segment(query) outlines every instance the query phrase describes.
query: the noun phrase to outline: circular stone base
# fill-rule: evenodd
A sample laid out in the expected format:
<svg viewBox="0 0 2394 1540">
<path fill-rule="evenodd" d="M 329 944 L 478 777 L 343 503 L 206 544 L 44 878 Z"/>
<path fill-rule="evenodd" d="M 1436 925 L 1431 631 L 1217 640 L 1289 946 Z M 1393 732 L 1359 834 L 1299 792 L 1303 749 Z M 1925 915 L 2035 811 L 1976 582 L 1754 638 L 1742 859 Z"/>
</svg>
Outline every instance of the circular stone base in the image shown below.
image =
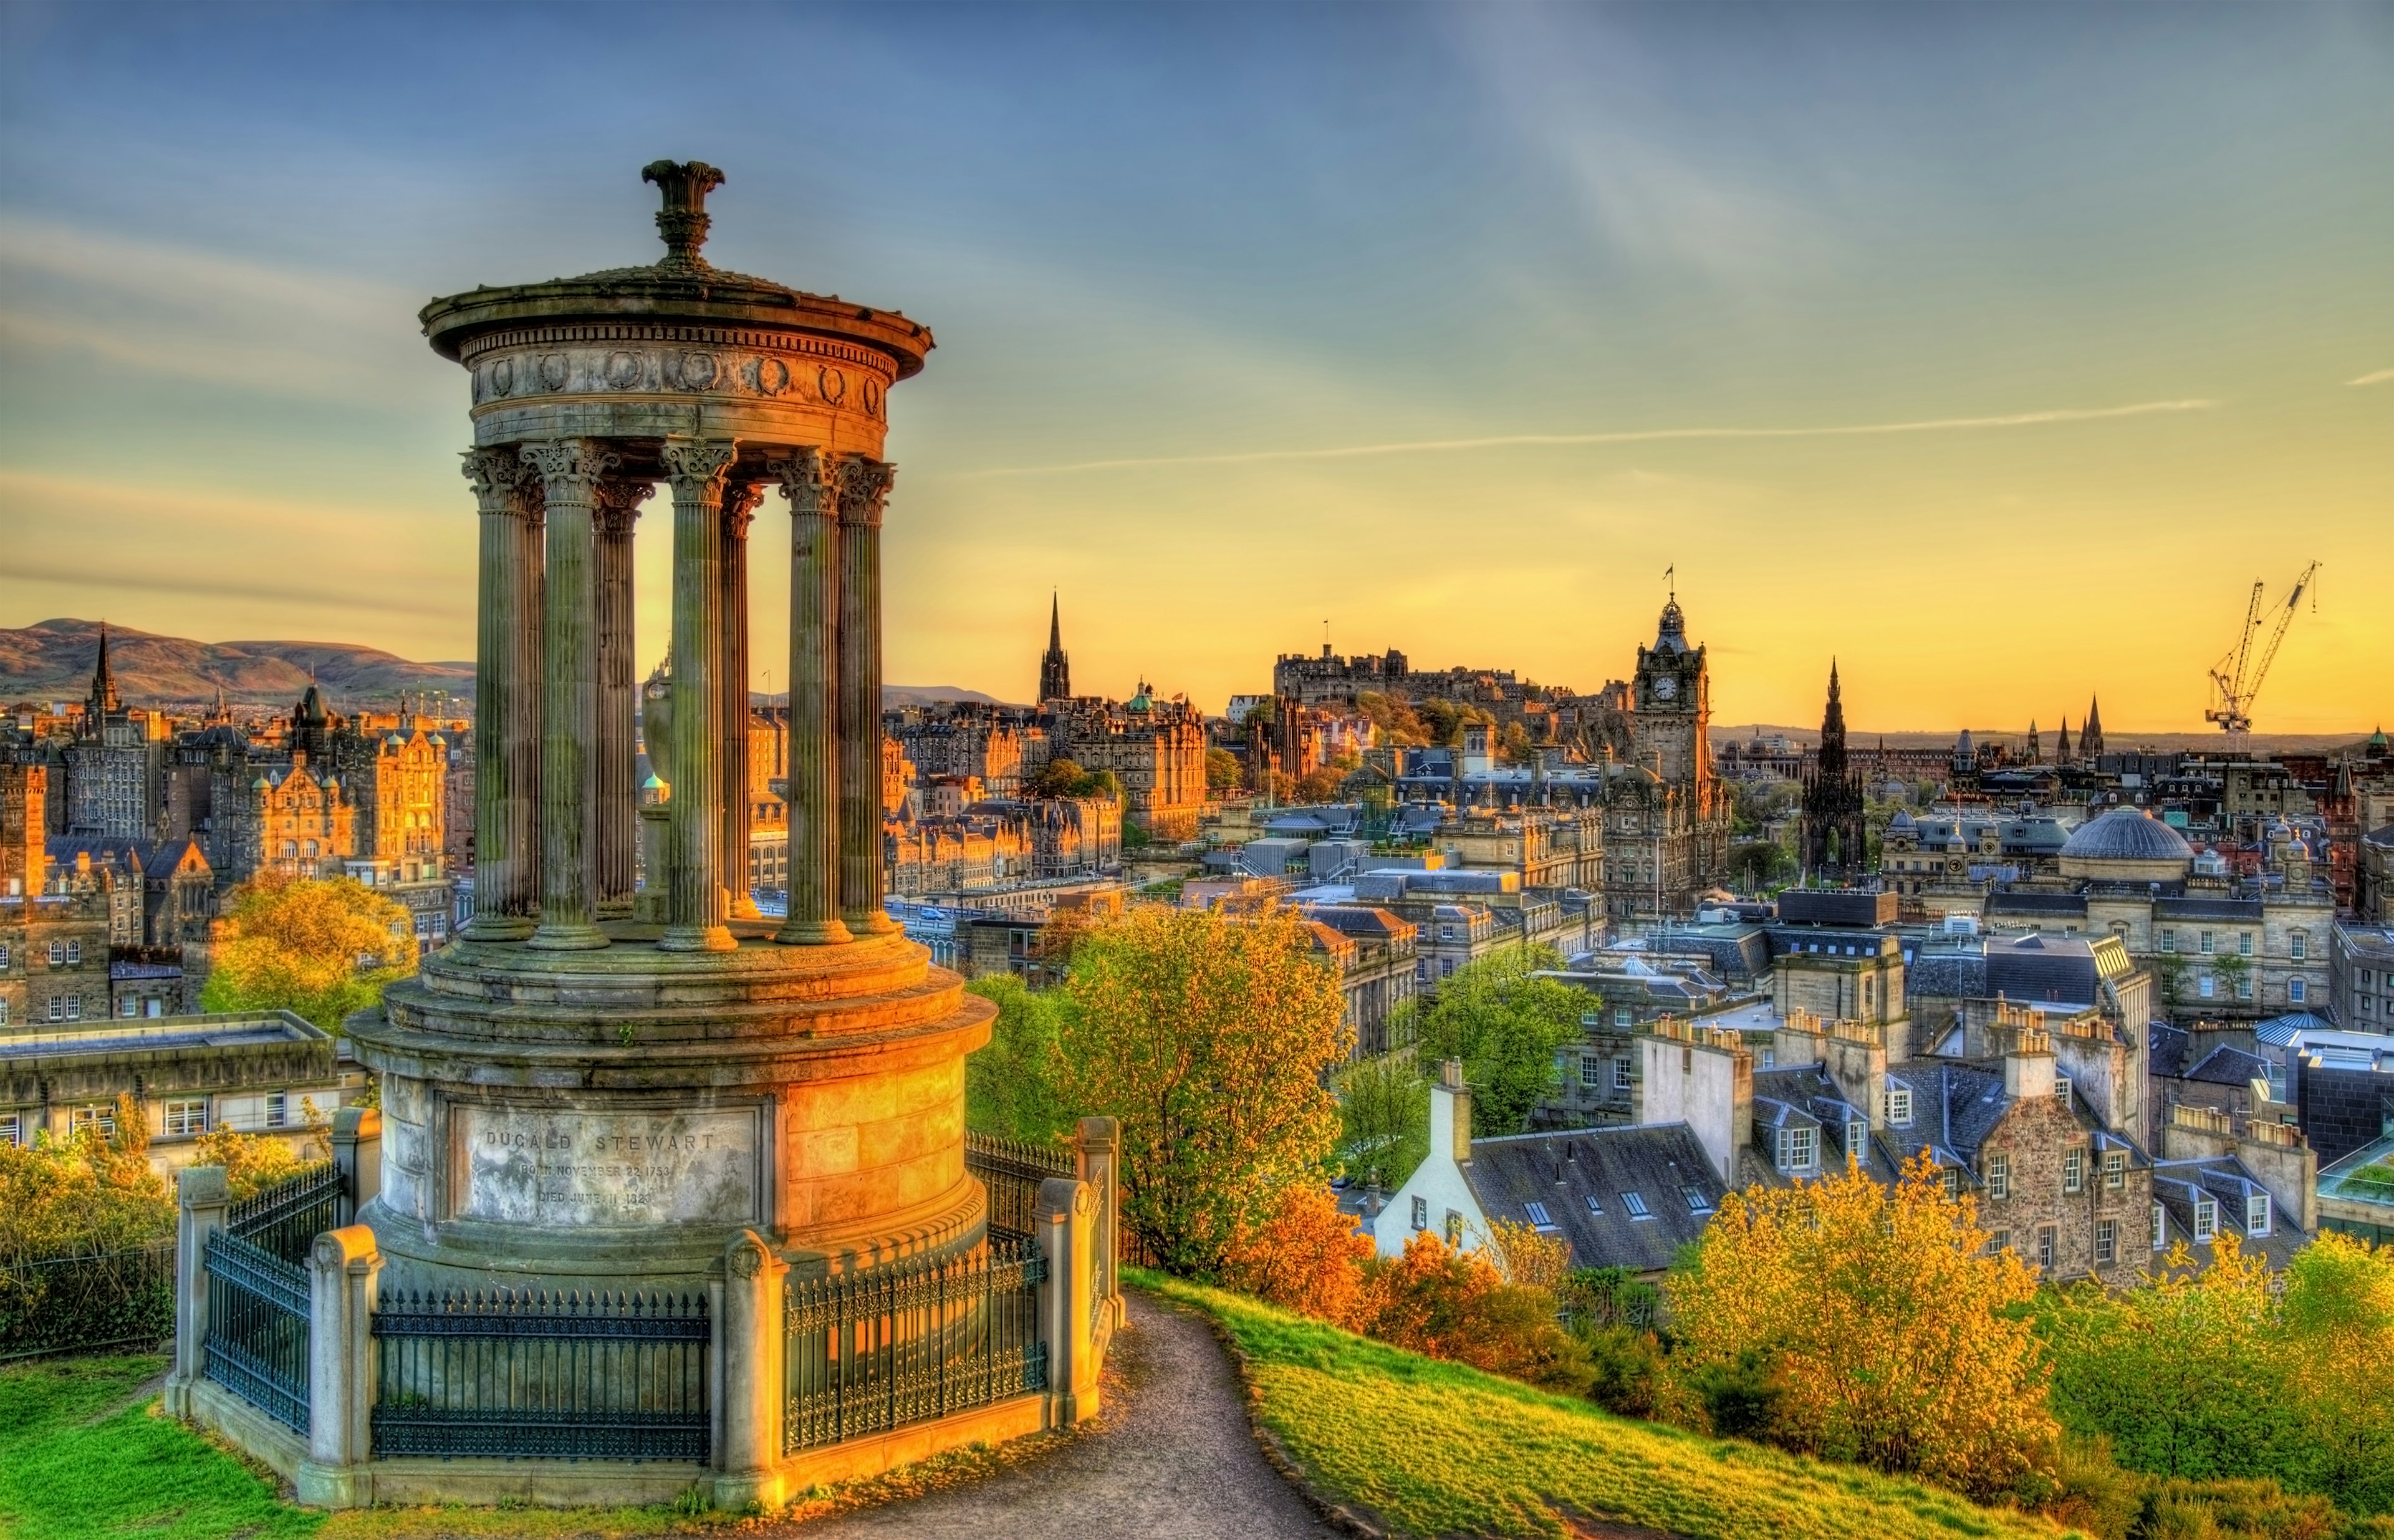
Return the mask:
<svg viewBox="0 0 2394 1540">
<path fill-rule="evenodd" d="M 384 1095 L 381 1196 L 362 1215 L 393 1261 L 395 1286 L 665 1286 L 702 1278 L 738 1234 L 754 1229 L 805 1271 L 975 1244 L 983 1231 L 984 1196 L 963 1166 L 964 1056 L 986 1041 L 994 1009 L 900 934 L 824 946 L 776 945 L 769 924 L 735 924 L 736 950 L 672 954 L 653 945 L 658 927 L 607 924 L 608 947 L 572 953 L 460 940 L 427 959 L 418 976 L 390 986 L 382 1006 L 346 1023 L 360 1060 L 381 1073 Z"/>
</svg>

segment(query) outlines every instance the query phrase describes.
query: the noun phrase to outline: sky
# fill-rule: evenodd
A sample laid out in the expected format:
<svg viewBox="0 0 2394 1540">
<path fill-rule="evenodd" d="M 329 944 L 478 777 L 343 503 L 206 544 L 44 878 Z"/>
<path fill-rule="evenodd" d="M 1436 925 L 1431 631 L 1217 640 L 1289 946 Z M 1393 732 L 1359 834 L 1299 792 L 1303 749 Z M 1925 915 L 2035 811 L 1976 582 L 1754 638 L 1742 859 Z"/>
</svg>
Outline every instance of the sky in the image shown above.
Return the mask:
<svg viewBox="0 0 2394 1540">
<path fill-rule="evenodd" d="M 2323 562 L 2259 701 L 2260 731 L 2361 731 L 2394 712 L 2394 6 L 699 6 L 0 4 L 0 626 L 72 615 L 205 639 L 348 639 L 428 660 L 471 657 L 474 541 L 465 375 L 425 347 L 414 316 L 431 296 L 654 259 L 652 158 L 705 159 L 725 170 L 707 255 L 722 266 L 906 312 L 938 336 L 927 369 L 891 392 L 886 678 L 1030 698 L 1055 591 L 1079 691 L 1127 695 L 1142 678 L 1218 712 L 1231 692 L 1266 690 L 1277 652 L 1401 649 L 1419 665 L 1501 667 L 1587 691 L 1629 673 L 1674 574 L 1692 635 L 1710 647 L 1716 723 L 1815 723 L 1833 656 L 1858 730 L 2051 727 L 2099 693 L 2108 732 L 2199 731 L 2207 669 L 2236 638 L 2250 586 Z M 666 637 L 665 520 L 647 519 L 638 557 L 642 663 Z M 757 561 L 753 652 L 764 690 L 786 633 L 777 561 Z"/>
</svg>

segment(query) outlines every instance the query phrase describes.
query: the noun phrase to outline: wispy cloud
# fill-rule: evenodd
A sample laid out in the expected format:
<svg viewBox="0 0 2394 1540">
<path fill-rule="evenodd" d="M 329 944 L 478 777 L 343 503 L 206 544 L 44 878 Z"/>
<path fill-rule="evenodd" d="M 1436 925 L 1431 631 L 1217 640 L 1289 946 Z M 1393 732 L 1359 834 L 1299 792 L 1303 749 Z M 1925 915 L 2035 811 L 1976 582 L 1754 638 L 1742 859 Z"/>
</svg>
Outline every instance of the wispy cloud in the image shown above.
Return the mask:
<svg viewBox="0 0 2394 1540">
<path fill-rule="evenodd" d="M 2060 408 L 1994 416 L 1940 418 L 1891 423 L 1804 427 L 1701 427 L 1562 434 L 1521 434 L 1389 442 L 1360 445 L 1180 455 L 1125 457 L 1039 466 L 992 467 L 954 474 L 969 477 L 1001 477 L 1186 466 L 1324 460 L 1521 447 L 1576 447 L 1693 440 L 1757 440 L 1878 436 L 1929 432 L 1982 430 L 2135 417 L 2210 410 L 2220 403 L 2206 399 L 2143 402 L 2103 408 Z"/>
<path fill-rule="evenodd" d="M 2394 369 L 2383 369 L 2365 374 L 2348 382 L 2349 386 L 2363 387 L 2375 385 L 2394 381 Z"/>
</svg>

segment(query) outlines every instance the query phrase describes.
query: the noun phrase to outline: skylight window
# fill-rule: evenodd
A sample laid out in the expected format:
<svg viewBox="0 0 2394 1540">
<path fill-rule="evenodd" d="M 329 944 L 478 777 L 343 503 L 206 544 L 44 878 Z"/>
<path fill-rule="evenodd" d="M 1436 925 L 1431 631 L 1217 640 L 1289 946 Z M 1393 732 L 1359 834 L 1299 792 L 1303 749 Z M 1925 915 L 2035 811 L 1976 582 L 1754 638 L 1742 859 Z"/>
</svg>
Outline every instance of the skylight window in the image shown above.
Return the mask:
<svg viewBox="0 0 2394 1540">
<path fill-rule="evenodd" d="M 1711 1212 L 1713 1206 L 1707 1195 L 1698 1186 L 1687 1185 L 1683 1187 L 1683 1194 L 1691 1214 L 1703 1214 Z"/>
<path fill-rule="evenodd" d="M 1544 1203 L 1532 1202 L 1526 1204 L 1526 1211 L 1533 1225 L 1541 1227 L 1550 1227 L 1553 1222 L 1549 1212 Z"/>
<path fill-rule="evenodd" d="M 1651 1218 L 1641 1194 L 1633 1191 L 1624 1192 L 1623 1196 L 1624 1204 L 1633 1219 L 1641 1219 Z"/>
<path fill-rule="evenodd" d="M 1603 1212 L 1599 1198 L 1595 1193 L 1589 1193 L 1585 1199 L 1586 1206 L 1591 1214 L 1600 1216 Z"/>
</svg>

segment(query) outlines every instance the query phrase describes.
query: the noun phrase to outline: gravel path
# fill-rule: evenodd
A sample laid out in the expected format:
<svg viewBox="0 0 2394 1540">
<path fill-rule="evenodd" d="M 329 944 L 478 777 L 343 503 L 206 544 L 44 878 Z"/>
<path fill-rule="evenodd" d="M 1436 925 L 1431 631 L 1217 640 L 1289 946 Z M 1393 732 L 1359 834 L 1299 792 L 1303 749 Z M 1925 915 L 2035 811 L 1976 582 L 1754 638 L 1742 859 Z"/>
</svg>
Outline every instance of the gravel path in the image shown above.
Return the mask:
<svg viewBox="0 0 2394 1540">
<path fill-rule="evenodd" d="M 1296 1540 L 1332 1536 L 1291 1486 L 1268 1465 L 1253 1440 L 1235 1375 L 1219 1343 L 1203 1321 L 1134 1292 L 1128 1295 L 1129 1326 L 1111 1349 L 1103 1416 L 1053 1448 L 982 1480 L 914 1500 L 803 1524 L 782 1532 L 796 1540 L 857 1536 L 970 1536 L 977 1540 L 1098 1540 L 1117 1536 L 1145 1540 Z"/>
</svg>

